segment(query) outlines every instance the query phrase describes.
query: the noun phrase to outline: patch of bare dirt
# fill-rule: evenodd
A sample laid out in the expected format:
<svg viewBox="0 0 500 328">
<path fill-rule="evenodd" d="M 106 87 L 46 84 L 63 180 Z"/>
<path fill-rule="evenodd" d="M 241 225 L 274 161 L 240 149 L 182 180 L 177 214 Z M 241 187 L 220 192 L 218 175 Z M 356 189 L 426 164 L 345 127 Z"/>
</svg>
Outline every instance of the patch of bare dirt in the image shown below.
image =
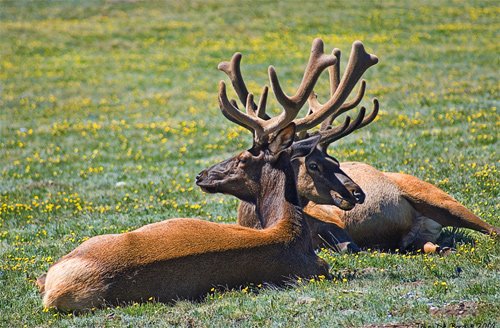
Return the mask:
<svg viewBox="0 0 500 328">
<path fill-rule="evenodd" d="M 403 324 L 395 323 L 394 324 L 390 324 L 374 325 L 365 326 L 362 328 L 412 328 L 421 327 L 423 326 L 419 323 L 407 323 Z"/>
<path fill-rule="evenodd" d="M 29 190 L 38 189 L 42 189 L 61 188 L 65 187 L 67 186 L 61 183 L 55 182 L 51 180 L 46 180 L 48 181 L 34 181 L 26 185 L 26 188 Z"/>
<path fill-rule="evenodd" d="M 442 307 L 437 307 L 431 306 L 429 309 L 429 314 L 437 316 L 464 316 L 471 315 L 473 316 L 477 314 L 478 304 L 474 302 L 459 302 L 461 303 L 448 304 Z"/>
</svg>

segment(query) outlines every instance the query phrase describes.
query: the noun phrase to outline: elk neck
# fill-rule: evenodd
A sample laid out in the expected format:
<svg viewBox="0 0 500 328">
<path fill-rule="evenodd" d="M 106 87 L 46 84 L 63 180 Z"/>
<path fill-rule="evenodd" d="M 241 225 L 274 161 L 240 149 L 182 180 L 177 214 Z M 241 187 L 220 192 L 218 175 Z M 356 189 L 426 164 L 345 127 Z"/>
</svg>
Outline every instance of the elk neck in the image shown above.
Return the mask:
<svg viewBox="0 0 500 328">
<path fill-rule="evenodd" d="M 287 154 L 281 154 L 282 158 L 273 165 L 267 164 L 268 168 L 264 170 L 262 175 L 259 194 L 256 201 L 255 208 L 256 214 L 263 228 L 270 228 L 283 221 L 286 221 L 287 225 L 292 229 L 294 234 L 301 235 L 309 232 L 305 224 L 296 185 L 295 176 Z"/>
</svg>

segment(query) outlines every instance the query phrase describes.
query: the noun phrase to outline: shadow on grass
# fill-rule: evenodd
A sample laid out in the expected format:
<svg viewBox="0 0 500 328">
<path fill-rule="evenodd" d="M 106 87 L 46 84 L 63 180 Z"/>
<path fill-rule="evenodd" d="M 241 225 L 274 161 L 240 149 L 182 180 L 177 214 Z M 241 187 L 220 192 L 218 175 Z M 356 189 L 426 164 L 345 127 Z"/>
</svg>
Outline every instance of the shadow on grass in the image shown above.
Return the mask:
<svg viewBox="0 0 500 328">
<path fill-rule="evenodd" d="M 458 244 L 474 244 L 475 240 L 472 235 L 470 231 L 464 229 L 454 228 L 447 228 L 443 229 L 439 238 L 436 243 L 442 247 L 449 247 L 455 249 Z"/>
</svg>

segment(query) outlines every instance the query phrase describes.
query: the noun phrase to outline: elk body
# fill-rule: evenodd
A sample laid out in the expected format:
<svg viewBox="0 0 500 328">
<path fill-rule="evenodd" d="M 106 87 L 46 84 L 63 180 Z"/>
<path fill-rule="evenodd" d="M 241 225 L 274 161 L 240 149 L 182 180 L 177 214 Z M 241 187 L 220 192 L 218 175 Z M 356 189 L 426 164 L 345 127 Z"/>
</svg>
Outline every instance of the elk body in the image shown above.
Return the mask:
<svg viewBox="0 0 500 328">
<path fill-rule="evenodd" d="M 301 205 L 312 203 L 309 199 L 313 198 L 317 204 L 330 204 L 335 203 L 339 207 L 349 210 L 356 206 L 363 203 L 365 196 L 359 185 L 355 184 L 347 174 L 340 169 L 339 164 L 336 160 L 327 156 L 315 147 L 307 156 L 296 158 L 292 163 L 294 170 L 295 178 L 302 182 L 298 187 Z M 309 228 L 314 247 L 325 246 L 333 246 L 340 249 L 346 249 L 350 251 L 358 251 L 359 249 L 352 241 L 345 231 L 336 224 L 316 219 L 308 214 L 304 213 L 304 217 Z M 261 229 L 268 227 L 265 221 L 258 217 L 255 207 L 252 203 L 241 201 L 238 210 L 238 224 L 243 226 Z M 322 187 L 324 191 L 319 191 Z M 329 194 L 326 190 L 330 190 Z"/>
<path fill-rule="evenodd" d="M 346 232 L 358 246 L 363 247 L 386 249 L 415 250 L 434 251 L 435 247 L 431 243 L 435 243 L 439 237 L 443 227 L 455 227 L 472 229 L 485 234 L 493 234 L 500 235 L 500 229 L 485 222 L 448 194 L 435 186 L 410 175 L 401 173 L 382 172 L 367 164 L 356 162 L 346 162 L 340 164 L 341 169 L 360 186 L 366 195 L 364 203 L 357 206 L 350 211 L 344 211 L 334 206 L 316 204 L 310 201 L 304 208 L 305 213 L 321 221 L 333 223 Z M 344 234 L 339 234 L 339 238 L 344 238 Z"/>
<path fill-rule="evenodd" d="M 340 168 L 361 187 L 365 195 L 365 201 L 348 212 L 337 206 L 318 204 L 312 198 L 304 209 L 305 213 L 321 222 L 330 222 L 338 226 L 338 229 L 331 229 L 328 233 L 334 234 L 330 239 L 335 239 L 336 233 L 339 241 L 348 241 L 348 235 L 358 246 L 370 248 L 435 251 L 438 247 L 432 244 L 439 238 L 442 227 L 448 226 L 472 229 L 487 234 L 500 234 L 500 229 L 482 220 L 448 194 L 435 186 L 410 175 L 400 173 L 382 172 L 365 163 L 348 162 L 340 164 Z M 340 109 L 333 112 L 321 125 L 320 133 L 322 137 L 318 148 L 326 154 L 328 146 L 338 139 L 331 124 L 344 110 Z M 344 77 L 340 78 L 340 50 L 335 49 L 334 53 L 338 61 L 329 69 L 330 79 L 330 95 L 336 95 L 344 84 L 343 80 L 352 68 L 350 59 Z M 365 85 L 363 80 L 360 91 L 354 101 L 344 106 L 345 111 L 357 106 L 365 90 Z M 354 128 L 365 126 L 377 111 L 376 105 L 374 112 Z M 312 112 L 320 105 L 313 96 L 310 102 Z M 316 221 L 310 220 L 314 235 Z M 299 193 L 302 183 L 300 175 L 298 179 Z M 322 223 L 316 224 L 321 229 Z"/>
<path fill-rule="evenodd" d="M 50 267 L 44 282 L 44 306 L 66 311 L 80 311 L 104 304 L 147 300 L 151 297 L 159 301 L 167 302 L 179 299 L 194 299 L 205 295 L 212 287 L 222 286 L 233 287 L 249 283 L 281 283 L 292 276 L 328 275 L 328 265 L 314 253 L 307 228 L 303 223 L 302 212 L 298 202 L 293 171 L 290 164 L 290 155 L 287 149 L 293 139 L 293 125 L 277 136 L 276 141 L 270 143 L 271 150 L 265 149 L 248 151 L 206 170 L 198 178 L 198 184 L 207 191 L 230 193 L 256 204 L 261 216 L 273 224 L 269 229 L 257 230 L 234 225 L 225 225 L 194 219 L 172 219 L 148 225 L 128 233 L 97 236 L 88 240 Z M 248 178 L 253 175 L 269 177 L 264 181 Z"/>
<path fill-rule="evenodd" d="M 247 113 L 241 112 L 227 100 L 224 82 L 220 83 L 219 100 L 221 110 L 234 121 L 252 130 L 254 134 L 254 144 L 251 149 L 203 171 L 197 177 L 197 184 L 206 192 L 219 192 L 233 195 L 253 205 L 257 216 L 267 228 L 262 231 L 234 225 L 225 225 L 194 219 L 172 219 L 148 225 L 127 233 L 92 237 L 50 267 L 46 275 L 39 278 L 38 283 L 43 293 L 43 305 L 65 311 L 79 311 L 106 304 L 146 300 L 152 298 L 164 302 L 169 302 L 178 299 L 194 299 L 203 296 L 214 286 L 234 287 L 248 283 L 270 282 L 280 284 L 295 276 L 328 275 L 328 265 L 314 253 L 308 228 L 304 222 L 291 161 L 297 157 L 307 157 L 313 150 L 319 139 L 317 135 L 293 144 L 297 126 L 292 122 L 305 101 L 321 71 L 336 61 L 336 57 L 323 54 L 322 42 L 315 39 L 308 68 L 296 95 L 289 101 L 278 98 L 284 109 L 283 114 L 268 120 L 259 119 L 256 114 L 266 104 L 263 100 L 255 113 L 247 106 Z M 276 95 L 281 90 L 274 69 L 270 68 L 270 80 Z M 317 189 L 323 198 L 331 198 L 332 190 L 323 187 Z M 251 104 L 253 96 L 249 94 L 247 104 Z M 342 202 L 342 196 L 335 196 Z"/>
</svg>

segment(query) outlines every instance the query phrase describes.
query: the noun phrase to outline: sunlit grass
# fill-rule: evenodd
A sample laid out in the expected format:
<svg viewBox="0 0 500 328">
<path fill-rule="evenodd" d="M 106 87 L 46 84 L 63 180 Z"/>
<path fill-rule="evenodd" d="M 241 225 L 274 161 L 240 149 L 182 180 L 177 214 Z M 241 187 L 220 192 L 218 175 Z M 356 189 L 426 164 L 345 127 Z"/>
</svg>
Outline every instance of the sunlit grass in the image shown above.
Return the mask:
<svg viewBox="0 0 500 328">
<path fill-rule="evenodd" d="M 376 96 L 382 102 L 378 121 L 331 147 L 331 153 L 342 161 L 354 160 L 368 162 L 380 169 L 413 174 L 444 189 L 485 220 L 500 226 L 498 131 L 499 127 L 498 36 L 500 10 L 496 2 L 414 2 L 352 3 L 194 1 L 184 2 L 85 1 L 60 2 L 2 1 L 0 14 L 0 281 L 1 326 L 121 326 L 181 325 L 196 326 L 261 325 L 360 326 L 373 323 L 460 324 L 496 322 L 500 308 L 500 246 L 485 236 L 470 232 L 470 243 L 458 244 L 457 251 L 449 256 L 369 252 L 353 256 L 322 251 L 320 255 L 330 263 L 333 280 L 299 281 L 283 291 L 267 286 L 244 286 L 238 291 L 213 291 L 200 303 L 180 302 L 172 307 L 154 302 L 101 310 L 77 317 L 43 310 L 34 281 L 53 262 L 91 236 L 128 231 L 145 224 L 173 217 L 197 217 L 218 222 L 235 222 L 237 200 L 229 196 L 201 194 L 192 179 L 202 169 L 250 145 L 251 135 L 222 118 L 217 107 L 217 82 L 226 77 L 215 68 L 237 50 L 243 53 L 242 70 L 251 91 L 258 93 L 267 81 L 266 66 L 275 65 L 286 92 L 292 92 L 299 83 L 313 38 L 322 37 L 328 49 L 341 48 L 344 68 L 352 40 L 361 39 L 369 51 L 378 55 L 381 62 L 366 73 L 368 98 L 362 103 L 370 107 L 369 98 Z M 475 313 L 442 314 L 429 308 L 443 309 L 460 302 L 474 303 Z M 327 78 L 322 78 L 316 90 L 321 101 L 327 96 Z M 277 103 L 270 97 L 269 112 L 278 113 Z"/>
</svg>

